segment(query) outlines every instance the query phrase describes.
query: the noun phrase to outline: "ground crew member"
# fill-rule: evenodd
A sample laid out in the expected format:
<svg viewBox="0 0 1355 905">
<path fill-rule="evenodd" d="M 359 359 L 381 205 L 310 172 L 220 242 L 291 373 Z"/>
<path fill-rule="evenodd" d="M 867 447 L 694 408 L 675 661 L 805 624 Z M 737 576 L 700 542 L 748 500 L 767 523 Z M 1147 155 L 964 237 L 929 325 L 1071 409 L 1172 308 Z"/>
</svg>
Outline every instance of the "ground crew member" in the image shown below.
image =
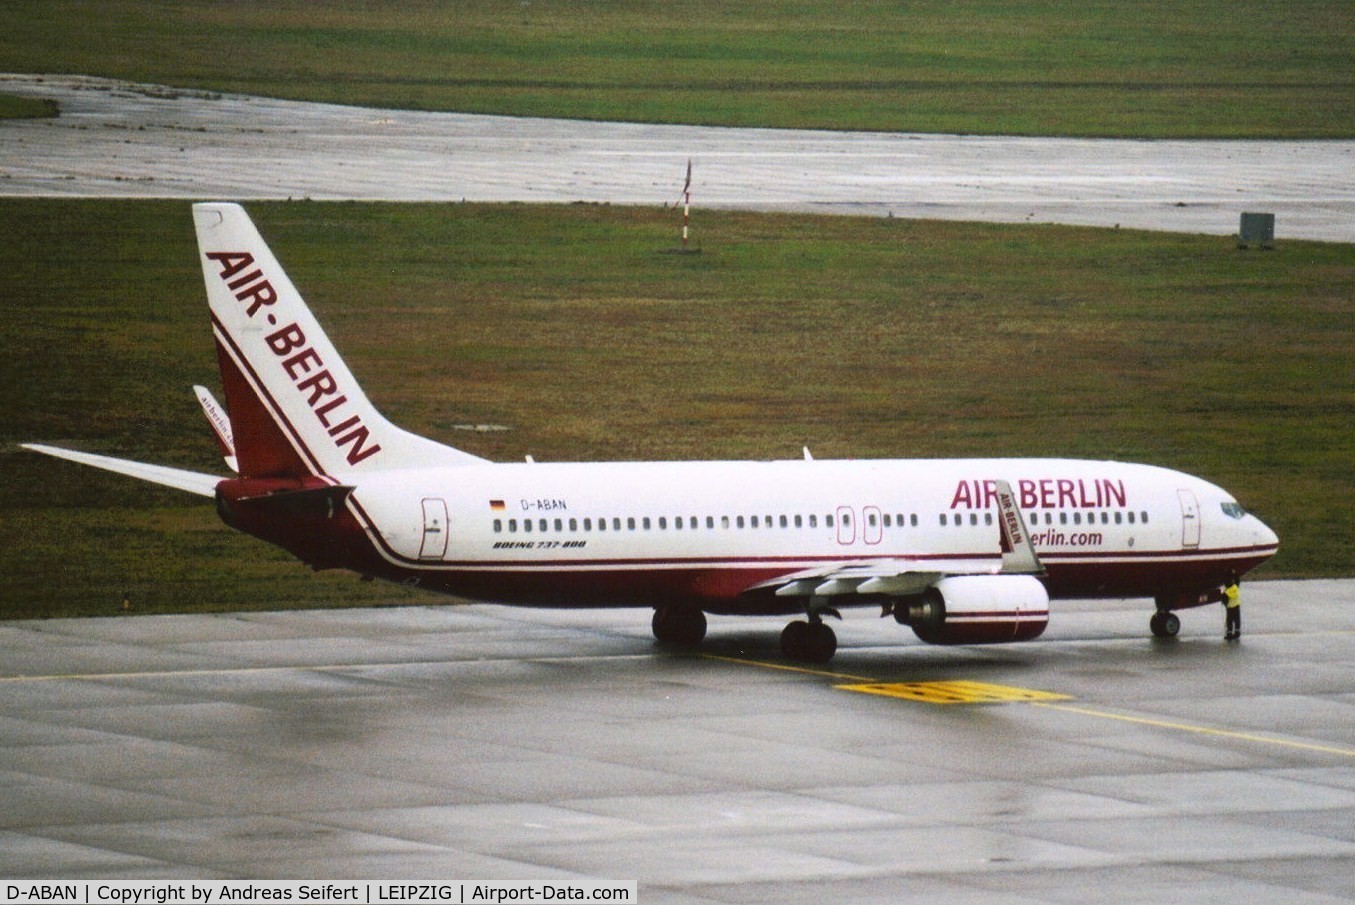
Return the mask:
<svg viewBox="0 0 1355 905">
<path fill-rule="evenodd" d="M 1225 640 L 1235 640 L 1240 638 L 1241 626 L 1240 591 L 1237 575 L 1231 574 L 1223 592 L 1223 602 L 1226 614 L 1225 633 Z"/>
</svg>

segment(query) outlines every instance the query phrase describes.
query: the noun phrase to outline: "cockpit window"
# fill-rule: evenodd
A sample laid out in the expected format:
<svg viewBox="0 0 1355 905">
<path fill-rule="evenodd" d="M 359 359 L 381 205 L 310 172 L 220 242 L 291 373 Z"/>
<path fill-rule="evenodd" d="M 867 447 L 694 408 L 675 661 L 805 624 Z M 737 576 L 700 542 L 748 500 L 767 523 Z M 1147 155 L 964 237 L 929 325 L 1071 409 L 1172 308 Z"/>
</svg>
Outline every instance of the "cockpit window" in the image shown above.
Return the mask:
<svg viewBox="0 0 1355 905">
<path fill-rule="evenodd" d="M 1225 502 L 1221 504 L 1222 511 L 1228 516 L 1235 519 L 1242 519 L 1247 513 L 1243 506 L 1236 502 Z"/>
</svg>

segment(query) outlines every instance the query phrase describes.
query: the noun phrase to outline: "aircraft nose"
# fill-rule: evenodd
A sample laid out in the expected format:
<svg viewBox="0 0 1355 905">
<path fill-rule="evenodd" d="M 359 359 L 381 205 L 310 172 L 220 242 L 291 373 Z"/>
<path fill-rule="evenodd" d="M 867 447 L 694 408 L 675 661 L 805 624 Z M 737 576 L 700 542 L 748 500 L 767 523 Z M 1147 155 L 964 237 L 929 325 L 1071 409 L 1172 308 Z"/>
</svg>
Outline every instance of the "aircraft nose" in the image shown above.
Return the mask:
<svg viewBox="0 0 1355 905">
<path fill-rule="evenodd" d="M 1254 525 L 1254 533 L 1256 537 L 1256 543 L 1261 546 L 1269 546 L 1278 547 L 1279 539 L 1275 531 L 1259 519 L 1253 517 Z"/>
</svg>

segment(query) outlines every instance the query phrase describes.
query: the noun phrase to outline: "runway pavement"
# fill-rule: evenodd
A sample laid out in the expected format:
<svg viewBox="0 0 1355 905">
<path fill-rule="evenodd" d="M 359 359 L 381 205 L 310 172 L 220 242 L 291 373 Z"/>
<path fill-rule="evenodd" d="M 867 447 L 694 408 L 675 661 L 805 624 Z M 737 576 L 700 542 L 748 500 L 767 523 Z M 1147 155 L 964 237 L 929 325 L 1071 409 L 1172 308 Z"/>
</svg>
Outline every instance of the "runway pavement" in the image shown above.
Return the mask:
<svg viewBox="0 0 1355 905">
<path fill-rule="evenodd" d="M 1249 583 L 1241 643 L 1224 643 L 1220 607 L 1185 612 L 1178 640 L 1148 638 L 1149 603 L 1058 602 L 1045 639 L 1002 647 L 931 648 L 869 610 L 848 613 L 838 656 L 826 670 L 792 668 L 775 653 L 779 620 L 716 618 L 700 655 L 656 651 L 645 611 L 564 612 L 465 606 L 0 622 L 0 876 L 40 879 L 193 878 L 560 881 L 594 878 L 640 881 L 640 902 L 1091 902 L 1330 902 L 1355 900 L 1355 581 Z M 976 692 L 997 703 L 936 703 Z"/>
<path fill-rule="evenodd" d="M 0 196 L 164 197 L 223 200 L 274 198 L 576 202 L 659 205 L 679 201 L 688 158 L 694 161 L 693 197 L 697 209 L 717 207 L 1013 222 L 1050 222 L 1231 235 L 1247 210 L 1277 214 L 1277 237 L 1355 242 L 1355 141 L 1125 141 L 848 133 L 617 124 L 367 109 L 201 92 L 75 76 L 0 75 L 0 92 L 55 99 L 63 112 L 58 120 L 0 121 Z"/>
</svg>

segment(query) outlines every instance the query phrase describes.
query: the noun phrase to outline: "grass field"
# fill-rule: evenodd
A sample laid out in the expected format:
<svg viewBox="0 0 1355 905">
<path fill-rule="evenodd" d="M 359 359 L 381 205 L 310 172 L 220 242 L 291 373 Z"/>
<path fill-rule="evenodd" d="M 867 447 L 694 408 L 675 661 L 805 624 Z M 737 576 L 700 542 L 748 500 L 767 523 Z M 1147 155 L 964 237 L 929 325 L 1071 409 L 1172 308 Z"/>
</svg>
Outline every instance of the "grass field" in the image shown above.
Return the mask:
<svg viewBox="0 0 1355 905">
<path fill-rule="evenodd" d="M 944 0 L 922 3 L 745 0 L 739 3 L 593 0 L 397 0 L 375 3 L 298 0 L 8 0 L 0 6 L 0 71 L 81 73 L 292 98 L 369 105 L 594 119 L 864 130 L 1141 137 L 1349 137 L 1355 134 L 1355 4 L 1329 0 L 1181 0 L 1166 4 L 1147 0 Z"/>
<path fill-rule="evenodd" d="M 250 204 L 251 214 L 378 406 L 401 425 L 493 459 L 585 460 L 797 457 L 804 443 L 820 458 L 1046 454 L 1148 461 L 1196 473 L 1232 490 L 1279 532 L 1284 543 L 1269 576 L 1350 575 L 1355 569 L 1355 481 L 1350 468 L 1355 410 L 1355 250 L 1346 245 L 1286 242 L 1273 252 L 1238 252 L 1226 239 L 1113 230 L 700 213 L 701 254 L 675 255 L 672 213 L 635 207 L 301 204 Z M 220 525 L 209 502 L 17 450 L 15 442 L 39 441 L 209 471 L 221 465 L 189 385 L 218 385 L 187 203 L 0 200 L 0 222 L 17 225 L 0 245 L 0 412 L 0 547 L 6 581 L 0 588 L 0 618 L 114 612 L 126 590 L 140 612 L 432 600 L 392 586 L 363 585 L 350 575 L 312 575 L 282 554 Z M 454 428 L 464 424 L 508 424 L 506 433 L 470 433 Z"/>
<path fill-rule="evenodd" d="M 22 98 L 0 94 L 0 119 L 23 119 L 52 117 L 58 115 L 57 105 L 51 101 Z"/>
</svg>

